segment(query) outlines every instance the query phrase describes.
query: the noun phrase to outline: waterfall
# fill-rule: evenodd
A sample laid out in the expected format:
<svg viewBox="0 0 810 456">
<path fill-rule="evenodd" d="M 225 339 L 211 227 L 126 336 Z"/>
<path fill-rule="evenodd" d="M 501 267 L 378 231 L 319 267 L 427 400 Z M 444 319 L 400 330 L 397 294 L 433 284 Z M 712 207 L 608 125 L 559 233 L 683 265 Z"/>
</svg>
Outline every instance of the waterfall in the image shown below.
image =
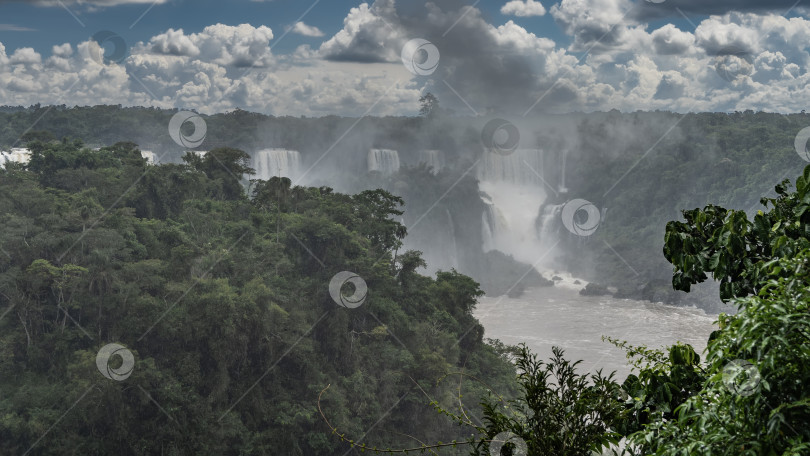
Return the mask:
<svg viewBox="0 0 810 456">
<path fill-rule="evenodd" d="M 400 164 L 398 153 L 396 150 L 384 149 L 371 149 L 368 154 L 368 172 L 376 171 L 381 173 L 384 175 L 390 175 L 395 173 L 399 170 Z"/>
<path fill-rule="evenodd" d="M 157 158 L 158 158 L 154 152 L 146 150 L 141 150 L 141 157 L 147 160 L 147 164 L 156 164 L 157 162 Z"/>
<path fill-rule="evenodd" d="M 482 246 L 482 251 L 487 252 L 494 248 L 494 235 L 492 231 L 492 227 L 490 221 L 488 217 L 488 211 L 482 212 L 482 237 L 483 241 Z"/>
<path fill-rule="evenodd" d="M 529 149 L 521 149 L 510 155 L 500 155 L 486 152 L 479 165 L 477 172 L 482 199 L 486 206 L 482 220 L 483 250 L 487 251 L 495 249 L 512 256 L 518 260 L 533 265 L 543 258 L 552 258 L 548 253 L 549 246 L 544 243 L 538 231 L 538 225 L 553 226 L 550 220 L 544 220 L 548 214 L 540 212 L 547 197 L 543 177 L 543 159 L 541 150 Z"/>
<path fill-rule="evenodd" d="M 438 174 L 445 165 L 443 156 L 442 151 L 438 150 L 421 150 L 419 156 L 419 163 L 424 163 L 427 167 L 431 169 L 432 174 Z"/>
<path fill-rule="evenodd" d="M 543 151 L 538 149 L 520 149 L 507 156 L 494 153 L 485 153 L 477 172 L 479 181 L 502 182 L 518 185 L 542 187 L 543 183 L 542 175 L 543 169 Z"/>
<path fill-rule="evenodd" d="M 13 148 L 9 151 L 0 151 L 0 167 L 4 168 L 6 163 L 16 163 L 27 164 L 30 159 L 30 151 L 25 148 Z"/>
<path fill-rule="evenodd" d="M 446 209 L 446 214 L 448 218 L 450 233 L 451 238 L 453 239 L 451 257 L 450 256 L 451 263 L 454 267 L 458 268 L 459 264 L 458 257 L 458 249 L 456 237 L 456 233 L 454 220 L 451 213 L 449 209 Z"/>
<path fill-rule="evenodd" d="M 253 166 L 256 171 L 255 179 L 268 180 L 273 177 L 287 177 L 294 181 L 301 173 L 301 159 L 299 151 L 285 149 L 274 148 L 257 151 L 253 155 Z"/>
<path fill-rule="evenodd" d="M 540 241 L 548 243 L 553 238 L 556 230 L 559 226 L 558 222 L 563 208 L 565 204 L 554 205 L 551 204 L 542 206 L 537 222 L 537 230 Z"/>
<path fill-rule="evenodd" d="M 483 193 L 481 197 L 484 203 L 486 208 L 482 216 L 482 233 L 483 243 L 482 247 L 484 252 L 496 249 L 496 237 L 501 236 L 508 231 L 509 224 L 504 216 L 492 201 L 489 195 Z"/>
</svg>

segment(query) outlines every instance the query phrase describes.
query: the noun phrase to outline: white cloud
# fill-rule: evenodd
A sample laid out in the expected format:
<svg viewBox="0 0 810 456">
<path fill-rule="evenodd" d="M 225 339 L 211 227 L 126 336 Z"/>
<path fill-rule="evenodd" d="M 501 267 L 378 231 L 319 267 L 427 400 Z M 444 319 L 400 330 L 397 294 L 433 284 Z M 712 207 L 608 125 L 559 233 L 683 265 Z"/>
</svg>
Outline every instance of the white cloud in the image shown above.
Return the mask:
<svg viewBox="0 0 810 456">
<path fill-rule="evenodd" d="M 370 7 L 366 2 L 352 9 L 344 20 L 344 27 L 331 38 L 322 44 L 319 51 L 324 58 L 337 61 L 376 62 L 397 62 L 400 58 L 400 51 L 404 38 L 403 31 L 387 22 L 385 18 L 395 17 L 396 13 L 393 0 L 378 0 Z"/>
<path fill-rule="evenodd" d="M 393 0 L 379 0 L 350 9 L 341 29 L 316 49 L 304 44 L 285 54 L 270 53 L 273 31 L 265 26 L 213 24 L 196 33 L 171 28 L 131 47 L 129 56 L 119 64 L 103 64 L 85 57 L 101 48 L 94 42 L 56 44 L 46 57 L 27 47 L 8 49 L 0 42 L 0 98 L 7 104 L 112 104 L 191 108 L 210 113 L 240 108 L 279 115 L 360 115 L 373 105 L 372 115 L 415 114 L 420 93 L 433 90 L 444 105 L 462 114 L 483 113 L 503 111 L 520 115 L 542 97 L 532 112 L 586 110 L 745 110 L 800 111 L 810 95 L 810 55 L 805 45 L 810 41 L 810 19 L 755 13 L 732 13 L 705 18 L 691 34 L 669 23 L 657 28 L 623 17 L 630 0 L 563 0 L 549 10 L 572 42 L 568 48 L 536 34 L 510 20 L 502 24 L 491 23 L 478 8 L 443 9 L 433 3 L 415 13 L 395 7 Z M 428 38 L 442 53 L 437 71 L 429 76 L 414 76 L 400 63 L 401 46 L 411 38 Z M 737 47 L 743 50 L 748 67 L 740 77 L 722 77 L 714 67 Z M 591 48 L 586 57 L 572 52 Z"/>
<path fill-rule="evenodd" d="M 222 24 L 215 24 L 205 27 L 202 32 L 186 35 L 182 29 L 176 30 L 170 29 L 164 33 L 153 37 L 145 47 L 149 51 L 157 54 L 196 57 L 204 61 L 213 62 L 225 66 L 248 67 L 268 67 L 274 60 L 270 50 L 269 42 L 273 39 L 273 33 L 271 29 L 265 26 L 254 27 L 248 24 L 243 24 L 236 26 L 230 26 Z"/>
<path fill-rule="evenodd" d="M 690 50 L 694 44 L 696 38 L 690 33 L 681 31 L 672 24 L 667 24 L 653 31 L 651 35 L 655 51 L 659 54 L 664 55 L 683 54 Z"/>
<path fill-rule="evenodd" d="M 35 31 L 37 30 L 28 27 L 20 26 L 13 24 L 0 24 L 0 32 L 26 32 Z"/>
<path fill-rule="evenodd" d="M 596 53 L 625 45 L 631 28 L 639 25 L 627 17 L 634 5 L 627 0 L 562 0 L 559 4 L 553 5 L 550 10 L 550 14 L 554 17 L 556 23 L 561 26 L 564 32 L 574 38 L 571 48 L 572 51 L 588 51 Z"/>
<path fill-rule="evenodd" d="M 197 57 L 200 53 L 200 50 L 193 42 L 191 38 L 185 35 L 182 29 L 176 30 L 170 28 L 167 32 L 157 35 L 150 40 L 149 45 L 151 51 L 160 54 Z"/>
<path fill-rule="evenodd" d="M 60 57 L 68 57 L 73 54 L 73 50 L 70 43 L 64 43 L 61 45 L 54 45 L 52 48 L 52 55 Z"/>
<path fill-rule="evenodd" d="M 12 64 L 35 64 L 41 62 L 41 55 L 32 48 L 19 48 L 10 56 L 9 61 Z"/>
<path fill-rule="evenodd" d="M 299 21 L 300 22 L 296 22 L 292 29 L 293 32 L 304 36 L 311 37 L 323 37 L 324 33 L 318 28 L 314 26 L 311 26 Z"/>
<path fill-rule="evenodd" d="M 512 0 L 501 7 L 500 12 L 505 15 L 513 15 L 521 17 L 542 16 L 546 14 L 546 10 L 540 2 L 533 0 Z"/>
</svg>

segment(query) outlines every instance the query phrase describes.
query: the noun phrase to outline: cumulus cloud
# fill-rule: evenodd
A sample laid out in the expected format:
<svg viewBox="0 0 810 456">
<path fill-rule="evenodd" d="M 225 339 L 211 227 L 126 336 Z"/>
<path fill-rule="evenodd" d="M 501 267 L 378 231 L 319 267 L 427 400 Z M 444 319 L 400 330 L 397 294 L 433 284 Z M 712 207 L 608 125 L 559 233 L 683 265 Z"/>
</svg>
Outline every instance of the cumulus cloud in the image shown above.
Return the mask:
<svg viewBox="0 0 810 456">
<path fill-rule="evenodd" d="M 196 57 L 202 60 L 226 66 L 247 67 L 265 67 L 270 65 L 273 61 L 269 43 L 273 38 L 273 33 L 271 29 L 265 26 L 254 27 L 248 24 L 242 24 L 238 26 L 230 26 L 222 24 L 208 26 L 200 33 L 185 34 L 182 29 L 176 30 L 170 29 L 165 33 L 153 37 L 146 46 L 149 51 L 158 54 L 181 56 Z"/>
<path fill-rule="evenodd" d="M 41 62 L 41 55 L 32 48 L 23 47 L 18 49 L 10 56 L 9 61 L 12 64 L 35 64 Z"/>
<path fill-rule="evenodd" d="M 0 99 L 9 104 L 55 103 L 144 105 L 195 109 L 209 113 L 239 108 L 280 115 L 361 115 L 373 107 L 371 114 L 415 114 L 419 96 L 427 90 L 436 94 L 444 105 L 460 113 L 483 115 L 501 113 L 514 117 L 543 111 L 602 110 L 755 110 L 800 111 L 810 95 L 810 55 L 805 43 L 810 42 L 810 21 L 801 17 L 787 18 L 764 12 L 732 12 L 699 20 L 694 31 L 667 24 L 652 26 L 630 14 L 631 0 L 561 0 L 548 11 L 569 39 L 566 46 L 534 33 L 511 20 L 496 22 L 462 0 L 436 0 L 426 3 L 378 0 L 348 10 L 342 29 L 314 48 L 303 44 L 284 54 L 270 53 L 273 31 L 265 26 L 213 24 L 197 32 L 170 28 L 132 46 L 127 58 L 118 63 L 102 62 L 86 57 L 102 50 L 94 41 L 57 44 L 46 57 L 27 47 L 8 49 L 0 42 Z M 404 44 L 415 37 L 431 41 L 440 52 L 439 64 L 431 74 L 414 75 L 400 62 Z M 722 67 L 736 58 L 743 59 L 742 71 Z"/>
<path fill-rule="evenodd" d="M 544 92 L 548 101 L 570 101 L 585 94 L 570 90 L 571 85 L 583 80 L 579 70 L 570 66 L 576 59 L 563 53 L 554 53 L 555 44 L 551 39 L 537 36 L 511 21 L 499 26 L 489 23 L 479 9 L 462 4 L 458 6 L 441 6 L 436 3 L 426 3 L 423 9 L 400 8 L 393 0 L 377 0 L 372 5 L 364 4 L 352 9 L 344 22 L 344 27 L 320 47 L 320 54 L 327 60 L 350 62 L 384 62 L 400 64 L 404 44 L 415 38 L 428 40 L 438 48 L 440 55 L 439 65 L 429 79 L 416 82 L 427 86 L 441 98 L 462 107 L 466 113 L 481 113 L 500 110 L 527 109 L 526 100 L 532 97 L 539 98 Z M 554 76 L 564 76 L 565 80 L 554 83 Z"/>
<path fill-rule="evenodd" d="M 200 54 L 200 50 L 194 43 L 191 38 L 185 35 L 182 29 L 176 30 L 170 28 L 167 32 L 158 35 L 152 38 L 149 43 L 149 49 L 153 52 L 160 54 L 184 56 L 196 57 Z"/>
<path fill-rule="evenodd" d="M 295 23 L 291 30 L 295 33 L 305 36 L 310 37 L 322 37 L 325 35 L 318 27 L 308 25 L 300 21 Z"/>
<path fill-rule="evenodd" d="M 661 55 L 676 55 L 683 54 L 690 50 L 694 44 L 696 38 L 690 33 L 682 31 L 672 24 L 667 24 L 651 33 L 651 37 L 653 42 L 655 51 Z"/>
<path fill-rule="evenodd" d="M 344 20 L 344 28 L 320 46 L 320 53 L 325 59 L 334 61 L 373 62 L 395 62 L 400 58 L 397 49 L 404 37 L 401 28 L 393 27 L 386 19 L 396 18 L 395 4 L 393 0 L 378 0 L 370 7 L 366 2 L 352 9 Z"/>
<path fill-rule="evenodd" d="M 562 0 L 559 4 L 552 6 L 550 12 L 555 21 L 563 30 L 567 34 L 575 39 L 570 48 L 575 51 L 585 51 L 598 52 L 627 44 L 627 40 L 631 27 L 639 25 L 628 18 L 628 14 L 634 6 L 627 0 Z"/>
<path fill-rule="evenodd" d="M 702 48 L 710 55 L 721 55 L 739 53 L 751 54 L 759 47 L 760 39 L 760 32 L 751 24 L 747 24 L 737 20 L 731 20 L 718 17 L 711 17 L 699 25 L 695 32 L 698 46 Z M 734 17 L 741 17 L 735 13 Z"/>
<path fill-rule="evenodd" d="M 513 15 L 521 17 L 542 16 L 546 14 L 546 10 L 540 2 L 533 0 L 512 0 L 501 7 L 500 12 L 505 15 Z"/>
</svg>

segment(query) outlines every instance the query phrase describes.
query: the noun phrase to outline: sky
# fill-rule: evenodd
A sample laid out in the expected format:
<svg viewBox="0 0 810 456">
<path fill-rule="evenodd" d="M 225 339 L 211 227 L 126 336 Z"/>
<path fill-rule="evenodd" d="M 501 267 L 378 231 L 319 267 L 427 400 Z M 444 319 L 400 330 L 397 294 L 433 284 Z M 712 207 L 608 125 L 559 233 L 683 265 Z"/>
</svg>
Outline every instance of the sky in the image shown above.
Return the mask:
<svg viewBox="0 0 810 456">
<path fill-rule="evenodd" d="M 62 104 L 83 106 L 104 104 L 189 109 L 208 114 L 241 109 L 279 116 L 372 115 L 417 115 L 420 96 L 432 91 L 443 105 L 460 115 L 483 116 L 495 114 L 530 116 L 535 114 L 609 110 L 742 111 L 798 112 L 810 106 L 810 0 L 390 0 L 357 1 L 343 0 L 0 0 L 0 105 Z"/>
</svg>

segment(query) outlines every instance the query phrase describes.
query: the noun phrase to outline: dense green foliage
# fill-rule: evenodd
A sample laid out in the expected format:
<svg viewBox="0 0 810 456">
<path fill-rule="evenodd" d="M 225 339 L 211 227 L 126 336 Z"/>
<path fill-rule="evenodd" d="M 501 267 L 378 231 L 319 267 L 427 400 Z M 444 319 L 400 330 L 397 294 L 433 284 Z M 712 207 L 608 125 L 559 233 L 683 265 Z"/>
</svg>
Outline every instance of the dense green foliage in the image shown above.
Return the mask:
<svg viewBox="0 0 810 456">
<path fill-rule="evenodd" d="M 0 450 L 7 453 L 74 454 L 342 454 L 354 446 L 412 448 L 456 440 L 469 445 L 438 444 L 443 454 L 487 454 L 493 441 L 509 440 L 504 455 L 523 440 L 530 454 L 583 454 L 626 435 L 633 455 L 752 454 L 808 454 L 810 413 L 810 308 L 810 166 L 796 182 L 796 192 L 783 182 L 761 212 L 749 217 L 762 193 L 802 162 L 791 145 L 808 117 L 747 112 L 730 114 L 600 113 L 564 117 L 559 135 L 537 137 L 551 147 L 569 150 L 567 187 L 610 211 L 594 237 L 563 236 L 560 262 L 576 274 L 618 287 L 622 296 L 659 300 L 684 298 L 670 289 L 688 291 L 711 276 L 720 282 L 721 299 L 738 307 L 735 316 L 722 315 L 702 359 L 688 344 L 653 350 L 610 340 L 627 350 L 637 369 L 618 387 L 611 377 L 579 375 L 559 350 L 548 364 L 529 353 L 482 341 L 483 329 L 471 314 L 480 291 L 477 282 L 453 270 L 425 278 L 417 270 L 425 264 L 418 252 L 401 251 L 407 225 L 434 233 L 451 213 L 463 239 L 479 249 L 482 206 L 474 176 L 466 174 L 476 150 L 466 121 L 429 113 L 422 118 L 363 119 L 357 129 L 376 131 L 357 148 L 380 144 L 444 147 L 457 151 L 451 168 L 434 175 L 424 167 L 404 168 L 392 177 L 360 173 L 349 183 L 353 196 L 324 187 L 294 187 L 287 178 L 251 182 L 248 155 L 221 143 L 233 137 L 235 147 L 259 148 L 268 137 L 304 153 L 326 147 L 352 119 L 269 118 L 240 111 L 210 117 L 206 156 L 180 155 L 164 131 L 171 111 L 106 107 L 51 110 L 36 108 L 1 113 L 0 143 L 12 145 L 31 116 L 42 116 L 42 127 L 61 137 L 83 132 L 98 145 L 131 132 L 129 138 L 152 137 L 152 150 L 169 150 L 178 163 L 147 166 L 134 143 L 123 142 L 94 151 L 75 141 L 35 130 L 22 139 L 34 153 L 30 165 L 0 169 Z M 364 278 L 370 291 L 366 302 L 356 310 L 338 307 L 328 293 L 330 278 L 339 271 L 352 271 Z M 120 383 L 103 377 L 94 362 L 100 348 L 110 342 L 123 343 L 137 359 L 132 376 Z M 502 255 L 459 258 L 476 275 L 496 271 L 521 276 L 525 267 Z M 515 282 L 494 278 L 488 287 L 504 293 Z M 491 391 L 507 397 L 485 399 L 480 411 L 468 406 Z M 683 207 L 705 207 L 683 212 L 684 219 L 668 223 Z M 542 277 L 530 275 L 522 286 L 542 284 Z M 403 214 L 403 201 L 417 211 Z"/>
<path fill-rule="evenodd" d="M 702 286 L 688 294 L 671 289 L 671 267 L 660 253 L 665 243 L 661 235 L 669 221 L 680 219 L 682 210 L 714 204 L 751 213 L 759 204 L 759 199 L 783 179 L 798 172 L 805 164 L 794 149 L 794 138 L 799 131 L 810 124 L 810 116 L 803 114 L 784 114 L 756 112 L 678 114 L 662 112 L 621 113 L 617 112 L 587 114 L 569 135 L 578 143 L 567 159 L 567 186 L 576 190 L 576 195 L 608 209 L 604 220 L 596 234 L 583 244 L 576 238 L 567 243 L 566 262 L 570 271 L 587 279 L 618 287 L 621 296 L 657 301 L 694 303 L 705 306 L 716 301 L 716 288 Z"/>
<path fill-rule="evenodd" d="M 737 301 L 741 311 L 736 316 L 722 317 L 724 328 L 716 333 L 707 350 L 707 380 L 701 391 L 688 399 L 677 412 L 677 418 L 667 422 L 656 422 L 634 439 L 645 448 L 644 454 L 676 455 L 697 454 L 742 455 L 802 455 L 810 453 L 810 430 L 807 425 L 810 420 L 810 346 L 808 319 L 810 298 L 809 251 L 805 250 L 795 258 L 784 258 L 767 265 L 769 277 L 758 296 Z"/>
<path fill-rule="evenodd" d="M 482 403 L 486 425 L 478 427 L 480 437 L 471 454 L 478 456 L 488 455 L 500 448 L 500 454 L 506 454 L 507 448 L 513 454 L 572 456 L 587 455 L 605 449 L 618 442 L 620 435 L 610 430 L 624 413 L 618 399 L 621 389 L 613 379 L 613 374 L 604 377 L 601 372 L 591 375 L 577 373 L 576 368 L 581 361 L 571 362 L 565 359 L 563 350 L 558 347 L 553 347 L 553 355 L 547 363 L 540 360 L 523 345 L 517 350 L 515 362 L 518 368 L 518 381 L 521 387 L 521 400 L 508 401 L 505 408 L 502 400 L 496 401 L 489 398 Z"/>
<path fill-rule="evenodd" d="M 700 391 L 705 380 L 705 373 L 700 363 L 700 357 L 690 345 L 678 344 L 669 347 L 668 352 L 644 347 L 637 347 L 607 337 L 604 339 L 626 350 L 628 358 L 637 374 L 629 374 L 621 386 L 623 393 L 622 402 L 626 412 L 620 419 L 613 423 L 617 432 L 623 435 L 628 435 L 641 430 L 650 423 L 673 420 L 676 409 L 692 396 Z"/>
<path fill-rule="evenodd" d="M 673 286 L 677 289 L 689 291 L 691 285 L 706 280 L 708 271 L 721 283 L 720 292 L 723 299 L 754 294 L 765 284 L 763 266 L 776 258 L 789 258 L 810 247 L 810 167 L 796 180 L 796 192 L 789 192 L 789 184 L 787 180 L 776 186 L 777 198 L 762 198 L 764 207 L 773 206 L 769 212 L 759 211 L 750 222 L 745 212 L 729 210 L 711 205 L 702 210 L 684 211 L 685 222 L 672 222 L 667 225 L 664 253 L 666 257 L 675 267 Z"/>
<path fill-rule="evenodd" d="M 719 315 L 720 328 L 711 335 L 706 352 L 706 366 L 700 366 L 698 356 L 687 346 L 672 346 L 670 360 L 663 359 L 662 353 L 642 349 L 632 350 L 627 354 L 642 358 L 639 377 L 631 376 L 624 385 L 638 413 L 634 423 L 625 429 L 625 433 L 641 425 L 641 429 L 630 437 L 632 454 L 669 456 L 700 454 L 737 455 L 801 455 L 810 452 L 810 324 L 810 232 L 807 228 L 810 203 L 810 169 L 808 165 L 796 182 L 796 191 L 791 192 L 786 181 L 776 187 L 777 198 L 763 198 L 763 204 L 772 208 L 767 212 L 759 211 L 751 222 L 744 213 L 714 206 L 683 212 L 687 222 L 672 222 L 667 226 L 665 254 L 674 266 L 673 286 L 688 290 L 690 285 L 706 279 L 708 272 L 721 281 L 721 294 L 724 299 L 733 299 L 738 311 L 734 316 Z M 654 378 L 662 371 L 669 374 L 668 382 L 643 382 L 644 378 Z"/>
<path fill-rule="evenodd" d="M 471 314 L 480 293 L 477 282 L 452 270 L 427 278 L 416 271 L 423 263 L 418 253 L 397 251 L 407 231 L 396 220 L 402 200 L 380 189 L 349 196 L 325 188 L 292 187 L 288 178 L 252 183 L 249 199 L 240 183 L 250 172 L 243 151 L 217 147 L 201 158 L 187 154 L 184 164 L 147 165 L 134 144 L 120 143 L 94 151 L 75 141 L 49 142 L 29 142 L 33 155 L 28 169 L 12 163 L 0 171 L 0 416 L 0 454 L 158 454 L 281 454 L 322 455 L 343 454 L 350 447 L 331 436 L 317 409 L 317 395 L 328 383 L 332 385 L 322 404 L 332 423 L 371 444 L 411 444 L 413 435 L 425 441 L 467 437 L 431 409 L 430 402 L 456 405 L 458 394 L 474 399 L 483 395 L 486 387 L 474 382 L 452 385 L 436 381 L 449 372 L 462 371 L 480 378 L 506 396 L 514 389 L 514 372 L 503 349 L 482 342 L 483 328 Z M 329 295 L 329 280 L 339 271 L 354 271 L 367 282 L 367 300 L 357 309 L 340 308 Z M 96 365 L 97 352 L 108 343 L 120 343 L 134 354 L 135 364 L 131 376 L 119 382 L 105 377 Z M 119 368 L 119 358 L 113 356 L 108 367 Z"/>
<path fill-rule="evenodd" d="M 804 163 L 793 148 L 794 136 L 810 123 L 810 115 L 755 112 L 677 114 L 668 112 L 613 112 L 548 116 L 520 123 L 521 147 L 541 147 L 548 156 L 543 170 L 538 170 L 552 189 L 562 185 L 562 157 L 565 153 L 565 185 L 571 193 L 550 194 L 553 204 L 581 197 L 608 211 L 597 232 L 586 240 L 576 236 L 564 239 L 560 267 L 588 280 L 619 288 L 619 296 L 670 302 L 682 301 L 708 303 L 717 291 L 686 294 L 672 290 L 668 262 L 659 254 L 663 246 L 661 234 L 667 222 L 680 216 L 680 210 L 713 204 L 748 212 L 753 211 L 762 195 Z M 251 152 L 270 147 L 281 147 L 299 150 L 308 165 L 330 152 L 308 176 L 314 186 L 327 185 L 349 193 L 382 187 L 406 200 L 405 225 L 409 227 L 433 205 L 433 211 L 413 229 L 410 238 L 428 241 L 443 229 L 447 210 L 466 231 L 457 237 L 460 251 L 472 251 L 479 246 L 481 205 L 477 198 L 474 170 L 453 187 L 481 154 L 479 119 L 449 116 L 426 105 L 432 114 L 419 117 L 395 117 L 354 119 L 331 116 L 320 118 L 273 117 L 239 110 L 205 117 L 209 133 L 199 150 L 209 150 L 227 145 Z M 180 153 L 165 128 L 175 111 L 150 108 L 34 106 L 26 108 L 0 110 L 0 147 L 20 146 L 30 139 L 76 137 L 98 146 L 134 140 L 142 147 L 163 156 L 163 161 L 180 162 Z M 372 146 L 399 150 L 403 160 L 423 149 L 440 149 L 446 153 L 447 169 L 436 176 L 405 169 L 398 175 L 368 179 L 365 156 Z M 480 270 L 464 270 L 493 295 L 507 290 L 515 280 L 499 280 L 501 267 L 521 269 L 498 258 L 478 258 L 459 258 L 459 265 L 472 265 Z M 525 283 L 538 284 L 539 277 L 527 277 Z M 331 181 L 318 173 L 327 169 Z M 20 137 L 35 123 L 35 129 Z"/>
</svg>

